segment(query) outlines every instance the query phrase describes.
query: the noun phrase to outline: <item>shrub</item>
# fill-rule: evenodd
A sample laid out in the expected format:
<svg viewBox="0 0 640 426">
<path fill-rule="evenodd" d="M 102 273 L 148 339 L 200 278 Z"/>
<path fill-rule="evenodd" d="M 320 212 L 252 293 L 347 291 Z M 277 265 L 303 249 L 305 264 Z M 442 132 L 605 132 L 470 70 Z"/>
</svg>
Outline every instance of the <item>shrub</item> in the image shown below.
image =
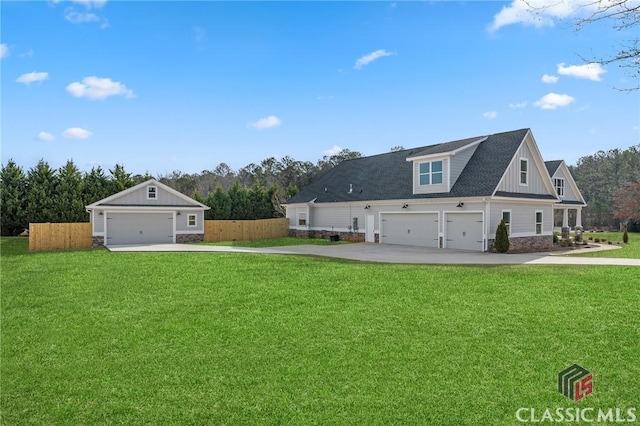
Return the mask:
<svg viewBox="0 0 640 426">
<path fill-rule="evenodd" d="M 558 243 L 559 238 L 558 233 L 555 233 L 554 231 L 553 238 L 553 244 Z"/>
<path fill-rule="evenodd" d="M 627 229 L 627 228 L 626 224 L 624 228 L 623 238 L 622 238 L 624 243 L 627 244 L 629 240 Z"/>
<path fill-rule="evenodd" d="M 593 241 L 593 237 L 591 236 L 587 238 L 590 240 Z"/>
<path fill-rule="evenodd" d="M 599 238 L 595 238 L 594 242 L 597 243 L 601 242 L 600 241 L 600 239 Z"/>
<path fill-rule="evenodd" d="M 501 221 L 497 228 L 494 246 L 496 251 L 500 253 L 505 253 L 508 251 L 510 244 L 509 240 L 508 233 L 504 220 Z"/>
</svg>

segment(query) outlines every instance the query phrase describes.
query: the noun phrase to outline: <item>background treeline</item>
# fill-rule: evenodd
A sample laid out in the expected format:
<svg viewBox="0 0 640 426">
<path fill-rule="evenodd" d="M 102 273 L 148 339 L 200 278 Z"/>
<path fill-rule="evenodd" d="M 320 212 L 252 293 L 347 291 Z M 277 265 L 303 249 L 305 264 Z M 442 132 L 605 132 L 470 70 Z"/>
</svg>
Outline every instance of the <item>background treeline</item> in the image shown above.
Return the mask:
<svg viewBox="0 0 640 426">
<path fill-rule="evenodd" d="M 88 172 L 81 172 L 71 159 L 60 169 L 52 168 L 46 161 L 40 160 L 37 165 L 26 171 L 11 159 L 0 169 L 0 234 L 4 236 L 18 235 L 28 228 L 29 222 L 85 222 L 90 219 L 85 206 L 154 177 L 149 174 L 135 175 L 127 172 L 120 163 L 108 171 L 96 166 Z M 252 163 L 235 172 L 225 163 L 220 164 L 212 170 L 205 170 L 200 173 L 186 174 L 176 171 L 168 175 L 155 177 L 159 181 L 211 207 L 206 213 L 205 219 L 226 219 L 243 220 L 281 217 L 286 213 L 281 204 L 303 187 L 338 163 L 347 159 L 361 157 L 360 153 L 346 149 L 334 155 L 324 157 L 316 163 L 296 161 L 287 156 L 279 160 L 268 158 L 257 165 Z"/>
<path fill-rule="evenodd" d="M 221 163 L 213 169 L 191 174 L 176 172 L 154 178 L 212 208 L 207 213 L 207 219 L 256 219 L 278 217 L 285 213 L 281 203 L 341 161 L 361 157 L 360 153 L 346 149 L 335 155 L 326 156 L 315 163 L 298 161 L 286 156 L 280 160 L 270 157 L 257 164 L 250 164 L 234 172 L 227 164 Z M 25 230 L 30 222 L 74 222 L 89 221 L 84 206 L 151 178 L 151 174 L 131 175 L 120 163 L 108 172 L 97 166 L 87 172 L 81 172 L 71 160 L 59 169 L 53 169 L 43 160 L 26 172 L 11 160 L 0 171 L 1 235 L 16 235 Z M 640 145 L 623 150 L 616 149 L 580 158 L 575 166 L 569 167 L 589 207 L 583 209 L 582 221 L 585 228 L 618 228 L 621 222 L 628 222 L 631 230 L 640 231 L 640 210 L 638 206 L 640 182 Z"/>
<path fill-rule="evenodd" d="M 640 209 L 638 205 L 640 194 L 637 189 L 640 184 L 640 144 L 624 150 L 616 149 L 606 151 L 600 151 L 592 155 L 581 157 L 575 166 L 570 166 L 569 168 L 580 190 L 588 205 L 582 212 L 582 220 L 584 228 L 619 228 L 621 222 L 628 222 L 630 231 L 640 232 Z"/>
</svg>

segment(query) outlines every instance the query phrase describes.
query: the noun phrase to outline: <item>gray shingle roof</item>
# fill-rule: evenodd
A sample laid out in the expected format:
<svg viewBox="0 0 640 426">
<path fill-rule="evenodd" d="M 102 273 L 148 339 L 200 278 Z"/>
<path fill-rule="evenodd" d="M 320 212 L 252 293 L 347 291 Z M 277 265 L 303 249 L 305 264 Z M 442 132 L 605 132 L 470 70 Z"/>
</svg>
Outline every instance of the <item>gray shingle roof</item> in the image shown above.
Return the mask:
<svg viewBox="0 0 640 426">
<path fill-rule="evenodd" d="M 479 145 L 450 192 L 434 194 L 413 194 L 413 186 L 412 163 L 405 160 L 410 157 L 440 152 L 448 152 L 486 137 L 480 136 L 446 143 L 415 148 L 344 161 L 332 169 L 289 199 L 287 203 L 306 203 L 315 199 L 315 203 L 407 199 L 484 196 L 492 195 L 515 153 L 520 146 L 529 129 L 522 129 L 513 131 L 491 135 Z M 446 148 L 444 151 L 437 150 Z"/>
<path fill-rule="evenodd" d="M 547 161 L 546 160 L 545 165 L 550 177 L 552 177 L 557 170 L 560 166 L 562 162 L 562 160 L 554 160 L 552 161 Z"/>
</svg>

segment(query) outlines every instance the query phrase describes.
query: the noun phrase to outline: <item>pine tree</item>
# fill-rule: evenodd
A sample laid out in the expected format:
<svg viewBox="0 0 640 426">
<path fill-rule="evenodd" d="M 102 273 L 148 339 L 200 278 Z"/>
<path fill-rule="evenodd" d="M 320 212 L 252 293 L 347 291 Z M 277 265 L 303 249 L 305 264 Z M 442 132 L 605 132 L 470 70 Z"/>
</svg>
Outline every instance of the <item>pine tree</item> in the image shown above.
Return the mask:
<svg viewBox="0 0 640 426">
<path fill-rule="evenodd" d="M 17 165 L 11 158 L 0 172 L 0 234 L 3 236 L 14 236 L 19 234 L 25 230 L 28 226 L 28 222 L 26 219 L 26 204 L 25 200 L 26 192 L 26 177 L 22 168 Z"/>
<path fill-rule="evenodd" d="M 245 220 L 250 219 L 251 213 L 250 202 L 248 192 L 244 186 L 240 184 L 239 180 L 236 180 L 233 185 L 229 190 L 228 193 L 231 203 L 231 210 L 230 219 L 237 220 Z"/>
<path fill-rule="evenodd" d="M 84 175 L 83 190 L 82 196 L 84 205 L 88 205 L 98 201 L 112 194 L 111 190 L 110 183 L 102 168 L 98 166 L 91 169 L 92 170 Z"/>
<path fill-rule="evenodd" d="M 272 212 L 272 208 L 271 197 L 257 179 L 248 194 L 250 210 L 249 218 L 254 220 L 259 219 L 267 219 L 273 217 Z"/>
<path fill-rule="evenodd" d="M 205 204 L 212 209 L 205 211 L 205 219 L 226 220 L 231 219 L 231 200 L 227 193 L 219 186 L 218 186 L 215 191 L 209 194 L 205 202 Z"/>
<path fill-rule="evenodd" d="M 65 165 L 58 170 L 58 175 L 55 200 L 57 211 L 57 220 L 61 222 L 86 222 L 89 218 L 84 206 L 83 199 L 83 179 L 81 173 L 71 159 Z"/>
<path fill-rule="evenodd" d="M 27 184 L 26 205 L 27 221 L 35 223 L 54 222 L 58 221 L 58 211 L 55 204 L 57 185 L 57 177 L 55 171 L 50 167 L 48 163 L 41 159 L 34 167 L 30 169 L 27 175 Z"/>
<path fill-rule="evenodd" d="M 500 253 L 506 253 L 509 249 L 510 244 L 509 239 L 507 228 L 503 219 L 499 224 L 496 231 L 496 235 L 494 245 L 496 251 Z"/>
<path fill-rule="evenodd" d="M 123 165 L 119 164 L 116 164 L 114 169 L 109 171 L 111 172 L 110 186 L 111 186 L 109 195 L 115 194 L 128 188 L 134 186 L 134 182 L 131 173 L 126 172 Z"/>
</svg>

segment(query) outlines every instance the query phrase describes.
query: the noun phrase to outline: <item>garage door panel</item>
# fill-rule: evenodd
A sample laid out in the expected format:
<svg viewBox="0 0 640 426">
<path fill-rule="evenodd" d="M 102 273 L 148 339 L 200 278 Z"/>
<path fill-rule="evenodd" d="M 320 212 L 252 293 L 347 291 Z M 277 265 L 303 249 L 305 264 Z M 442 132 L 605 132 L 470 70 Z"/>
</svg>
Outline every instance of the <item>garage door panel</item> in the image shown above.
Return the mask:
<svg viewBox="0 0 640 426">
<path fill-rule="evenodd" d="M 429 247 L 438 248 L 438 213 L 384 213 L 381 215 L 382 223 L 382 234 L 381 243 Z"/>
<path fill-rule="evenodd" d="M 446 218 L 446 238 L 447 248 L 467 250 L 482 251 L 484 247 L 483 236 L 483 221 L 481 213 L 449 213 Z"/>
<path fill-rule="evenodd" d="M 174 221 L 172 213 L 107 213 L 107 245 L 145 244 L 166 243 L 173 243 Z"/>
</svg>

